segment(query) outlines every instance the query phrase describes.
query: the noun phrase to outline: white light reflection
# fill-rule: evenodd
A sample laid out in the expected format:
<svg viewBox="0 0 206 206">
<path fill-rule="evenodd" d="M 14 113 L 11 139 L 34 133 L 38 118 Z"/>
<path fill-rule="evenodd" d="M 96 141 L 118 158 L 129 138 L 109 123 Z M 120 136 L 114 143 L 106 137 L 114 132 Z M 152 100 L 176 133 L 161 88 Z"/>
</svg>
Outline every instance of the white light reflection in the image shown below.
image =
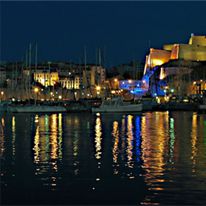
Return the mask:
<svg viewBox="0 0 206 206">
<path fill-rule="evenodd" d="M 101 159 L 101 153 L 102 155 L 101 150 L 101 143 L 102 137 L 101 139 L 102 134 L 101 121 L 100 117 L 97 116 L 96 118 L 95 133 L 95 150 L 96 148 L 95 156 L 97 160 Z"/>
<path fill-rule="evenodd" d="M 170 128 L 169 132 L 170 136 L 169 146 L 170 156 L 169 161 L 173 163 L 174 163 L 173 156 L 174 158 L 174 147 L 175 139 L 174 124 L 174 118 L 170 118 Z"/>
<path fill-rule="evenodd" d="M 113 123 L 113 130 L 112 135 L 114 138 L 114 142 L 113 149 L 112 154 L 113 152 L 113 162 L 116 163 L 117 163 L 119 151 L 118 152 L 119 137 L 119 132 L 118 123 L 119 122 L 115 121 Z"/>
<path fill-rule="evenodd" d="M 132 152 L 133 148 L 133 138 L 134 140 L 133 133 L 133 125 L 132 123 L 133 117 L 132 115 L 128 115 L 127 118 L 127 151 L 126 149 L 127 155 L 127 163 L 128 167 L 133 168 L 133 150 Z"/>
<path fill-rule="evenodd" d="M 34 149 L 33 147 L 34 153 L 34 162 L 37 163 L 40 161 L 40 144 L 39 146 L 40 142 L 39 127 L 40 126 L 37 126 L 36 131 L 36 133 L 34 139 Z"/>
<path fill-rule="evenodd" d="M 191 157 L 193 168 L 192 167 L 192 172 L 195 172 L 196 161 L 197 151 L 197 113 L 193 113 L 192 120 L 192 125 L 191 138 L 191 142 L 192 152 Z"/>
<path fill-rule="evenodd" d="M 50 115 L 46 115 L 38 116 L 36 114 L 35 119 L 36 129 L 34 139 L 34 148 L 33 146 L 34 154 L 34 162 L 36 166 L 36 170 L 35 174 L 39 176 L 43 182 L 44 187 L 45 186 L 50 186 L 52 190 L 56 188 L 57 184 L 57 179 L 58 165 L 58 161 L 62 159 L 62 114 L 54 114 Z M 48 174 L 46 173 L 50 173 L 49 177 L 45 178 L 45 174 Z"/>
<path fill-rule="evenodd" d="M 12 116 L 12 155 L 15 156 L 15 147 L 16 133 L 16 121 L 15 116 Z"/>
<path fill-rule="evenodd" d="M 168 112 L 156 112 L 154 113 L 146 113 L 145 116 L 142 116 L 142 130 L 141 128 L 142 136 L 142 140 L 141 147 L 143 164 L 142 166 L 145 172 L 143 175 L 149 191 L 150 190 L 157 193 L 159 191 L 164 190 L 163 184 L 162 184 L 165 180 L 164 175 L 165 169 L 164 165 L 166 164 L 165 156 L 169 150 L 168 144 L 169 140 L 169 136 L 168 131 L 169 131 L 168 116 L 169 118 Z M 146 197 L 145 202 L 146 205 L 149 200 L 148 197 Z"/>
<path fill-rule="evenodd" d="M 4 156 L 3 155 L 4 149 L 4 133 L 5 121 L 3 117 L 1 118 L 0 129 L 0 157 Z"/>
<path fill-rule="evenodd" d="M 62 122 L 63 116 L 62 118 L 62 113 L 59 113 L 58 118 L 58 159 L 60 159 L 61 161 L 62 157 L 62 137 L 63 133 L 62 126 Z"/>
</svg>

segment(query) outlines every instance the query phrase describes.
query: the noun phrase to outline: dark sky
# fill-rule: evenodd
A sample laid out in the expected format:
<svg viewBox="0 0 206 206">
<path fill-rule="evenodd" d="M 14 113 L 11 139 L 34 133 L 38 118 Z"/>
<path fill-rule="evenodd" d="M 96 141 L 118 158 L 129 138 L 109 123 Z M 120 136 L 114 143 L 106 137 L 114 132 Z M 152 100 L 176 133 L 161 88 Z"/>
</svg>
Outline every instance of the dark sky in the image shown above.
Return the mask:
<svg viewBox="0 0 206 206">
<path fill-rule="evenodd" d="M 150 40 L 150 47 L 161 48 L 164 43 L 177 43 L 175 42 L 187 43 L 191 33 L 206 35 L 206 2 L 40 2 L 36 2 L 1 2 L 1 60 L 7 61 L 10 60 L 21 60 L 29 43 L 37 41 L 39 49 L 39 59 L 48 61 L 57 60 L 67 61 L 71 60 L 78 63 L 83 56 L 83 49 L 86 44 L 89 62 L 95 62 L 95 50 L 99 47 L 104 48 L 106 65 L 113 65 L 127 62 L 135 58 L 135 59 L 143 61 L 146 53 L 148 52 Z"/>
</svg>

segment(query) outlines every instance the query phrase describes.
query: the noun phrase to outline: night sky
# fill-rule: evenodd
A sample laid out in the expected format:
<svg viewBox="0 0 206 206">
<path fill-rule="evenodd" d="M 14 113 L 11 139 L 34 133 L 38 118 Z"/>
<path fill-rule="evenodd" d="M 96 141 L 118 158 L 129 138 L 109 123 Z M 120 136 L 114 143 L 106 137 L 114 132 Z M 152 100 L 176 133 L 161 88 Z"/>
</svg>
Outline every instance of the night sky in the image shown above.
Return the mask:
<svg viewBox="0 0 206 206">
<path fill-rule="evenodd" d="M 84 46 L 87 48 L 88 62 L 95 62 L 95 50 L 99 47 L 105 50 L 105 64 L 109 66 L 128 62 L 134 59 L 144 61 L 145 55 L 149 49 L 149 45 L 154 48 L 161 48 L 164 43 L 187 43 L 191 33 L 199 35 L 206 35 L 206 2 L 68 2 L 40 2 L 1 2 L 1 60 L 6 61 L 16 61 L 22 59 L 29 42 L 35 43 L 37 40 L 39 49 L 39 61 L 55 61 L 53 60 L 80 62 L 83 56 Z"/>
</svg>

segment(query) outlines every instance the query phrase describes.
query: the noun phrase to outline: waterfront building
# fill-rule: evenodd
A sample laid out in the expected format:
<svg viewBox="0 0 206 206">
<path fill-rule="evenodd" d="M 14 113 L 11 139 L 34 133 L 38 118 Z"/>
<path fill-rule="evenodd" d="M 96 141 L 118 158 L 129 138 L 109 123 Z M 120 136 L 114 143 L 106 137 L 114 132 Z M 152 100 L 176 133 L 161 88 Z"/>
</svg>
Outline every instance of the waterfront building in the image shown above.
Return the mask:
<svg viewBox="0 0 206 206">
<path fill-rule="evenodd" d="M 34 81 L 38 82 L 42 85 L 46 87 L 49 86 L 54 86 L 57 82 L 58 84 L 59 78 L 58 72 L 54 69 L 50 69 L 52 68 L 48 69 L 39 69 L 35 71 L 34 71 L 33 75 Z"/>
<path fill-rule="evenodd" d="M 64 88 L 69 89 L 69 90 L 76 89 L 80 89 L 80 77 L 77 75 L 71 75 L 71 74 L 68 76 L 59 76 L 59 81 L 63 89 Z"/>
<path fill-rule="evenodd" d="M 145 66 L 144 73 L 145 74 L 148 68 L 152 69 L 153 67 L 161 65 L 169 61 L 170 60 L 171 52 L 169 51 L 157 49 L 151 48 L 150 51 L 149 55 L 146 56 Z"/>
<path fill-rule="evenodd" d="M 206 36 L 194 36 L 194 34 L 192 34 L 189 40 L 188 44 L 181 44 L 165 45 L 162 47 L 166 50 L 171 52 L 171 56 L 170 59 L 177 59 L 195 61 L 206 61 Z"/>
<path fill-rule="evenodd" d="M 87 65 L 85 69 L 82 69 L 82 79 L 83 87 L 88 88 L 88 87 L 92 87 L 94 86 L 103 84 L 105 81 L 106 75 L 105 68 L 104 68 L 101 66 L 91 65 Z"/>
<path fill-rule="evenodd" d="M 172 44 L 165 44 L 161 50 L 159 49 L 155 49 L 151 48 L 149 53 L 146 57 L 144 73 L 145 74 L 147 70 L 163 64 L 170 61 L 171 60 L 178 60 L 199 61 L 206 61 L 206 36 L 196 36 L 192 34 L 189 40 L 188 44 L 182 44 L 178 43 Z"/>
<path fill-rule="evenodd" d="M 170 94 L 168 93 L 182 95 L 202 94 L 205 89 L 206 69 L 206 36 L 196 36 L 192 34 L 187 44 L 167 44 L 163 46 L 163 49 L 155 49 L 151 48 L 149 53 L 146 57 L 144 73 L 142 80 L 144 86 L 137 86 L 133 89 L 127 88 L 132 93 L 138 95 L 143 95 L 149 92 L 153 96 L 164 96 Z"/>
</svg>

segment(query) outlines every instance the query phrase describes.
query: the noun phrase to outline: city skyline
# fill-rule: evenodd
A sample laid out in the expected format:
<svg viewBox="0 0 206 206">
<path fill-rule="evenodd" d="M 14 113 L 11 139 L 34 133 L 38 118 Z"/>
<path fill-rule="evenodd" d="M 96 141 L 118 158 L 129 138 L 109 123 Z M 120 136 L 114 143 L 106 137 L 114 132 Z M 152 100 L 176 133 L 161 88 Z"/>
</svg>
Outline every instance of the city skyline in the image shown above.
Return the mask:
<svg viewBox="0 0 206 206">
<path fill-rule="evenodd" d="M 185 44 L 191 33 L 198 35 L 206 33 L 204 25 L 204 21 L 206 14 L 203 14 L 205 2 L 120 2 L 22 2 L 1 2 L 2 29 L 1 36 L 2 43 L 1 56 L 1 61 L 13 61 L 22 60 L 29 43 L 38 43 L 38 57 L 39 61 L 71 61 L 79 63 L 83 61 L 84 49 L 86 45 L 87 51 L 87 61 L 95 63 L 96 59 L 95 55 L 97 49 L 101 48 L 105 58 L 105 65 L 110 66 L 128 62 L 134 59 L 144 62 L 146 53 L 148 53 L 150 47 L 155 48 L 162 48 L 163 44 L 180 42 Z M 184 10 L 184 15 L 181 14 Z"/>
</svg>

